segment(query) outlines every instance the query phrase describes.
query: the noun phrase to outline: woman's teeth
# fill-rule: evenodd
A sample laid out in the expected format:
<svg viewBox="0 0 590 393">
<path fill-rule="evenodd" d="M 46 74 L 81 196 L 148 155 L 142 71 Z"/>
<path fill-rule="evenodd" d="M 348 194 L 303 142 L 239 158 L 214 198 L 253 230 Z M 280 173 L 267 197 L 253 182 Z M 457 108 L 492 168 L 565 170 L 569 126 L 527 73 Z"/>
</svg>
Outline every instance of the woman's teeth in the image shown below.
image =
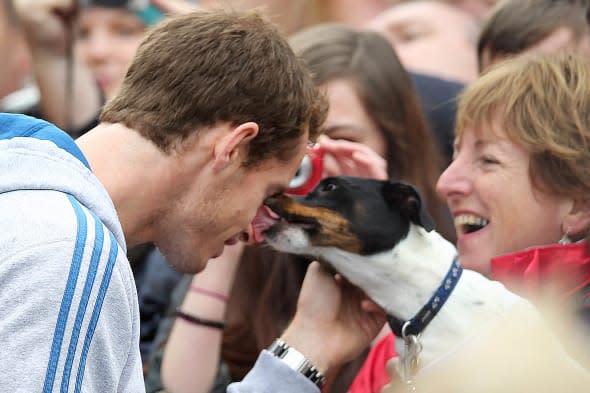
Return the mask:
<svg viewBox="0 0 590 393">
<path fill-rule="evenodd" d="M 478 216 L 465 214 L 466 215 L 460 215 L 455 217 L 454 222 L 456 228 L 458 232 L 463 233 L 471 233 L 483 228 L 484 227 L 489 224 L 489 220 L 483 218 Z"/>
</svg>

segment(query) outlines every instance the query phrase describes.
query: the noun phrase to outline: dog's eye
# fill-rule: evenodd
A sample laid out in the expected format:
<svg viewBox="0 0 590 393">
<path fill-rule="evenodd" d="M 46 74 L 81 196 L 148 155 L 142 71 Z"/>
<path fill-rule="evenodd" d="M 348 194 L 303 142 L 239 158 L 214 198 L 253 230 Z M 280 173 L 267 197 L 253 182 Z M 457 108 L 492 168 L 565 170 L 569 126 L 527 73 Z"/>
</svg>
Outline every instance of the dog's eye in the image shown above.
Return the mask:
<svg viewBox="0 0 590 393">
<path fill-rule="evenodd" d="M 333 183 L 327 183 L 323 185 L 321 189 L 322 192 L 329 192 L 333 191 L 337 189 L 337 185 Z"/>
</svg>

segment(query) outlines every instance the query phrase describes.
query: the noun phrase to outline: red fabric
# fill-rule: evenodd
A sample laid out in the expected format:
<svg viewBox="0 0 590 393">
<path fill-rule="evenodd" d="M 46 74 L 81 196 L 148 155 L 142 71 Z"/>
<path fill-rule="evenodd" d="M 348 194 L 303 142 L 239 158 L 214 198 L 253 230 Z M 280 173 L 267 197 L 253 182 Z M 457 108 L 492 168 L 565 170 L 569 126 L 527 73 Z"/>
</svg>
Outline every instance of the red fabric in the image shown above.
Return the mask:
<svg viewBox="0 0 590 393">
<path fill-rule="evenodd" d="M 556 295 L 561 301 L 567 301 L 582 288 L 590 283 L 590 259 L 585 242 L 562 245 L 560 244 L 532 248 L 519 252 L 497 257 L 491 260 L 492 276 L 495 280 L 502 282 L 509 289 L 526 297 L 532 301 L 537 301 L 544 297 Z"/>
<path fill-rule="evenodd" d="M 370 351 L 366 360 L 354 380 L 349 389 L 349 393 L 379 393 L 384 385 L 390 382 L 390 377 L 386 371 L 386 362 L 396 355 L 395 350 L 395 338 L 393 334 L 389 333 L 375 344 Z"/>
<path fill-rule="evenodd" d="M 531 248 L 523 251 L 494 258 L 491 262 L 493 280 L 502 282 L 508 289 L 524 296 L 533 301 L 538 300 L 542 297 L 557 295 L 562 301 L 566 301 L 579 291 L 590 284 L 590 258 L 585 242 L 564 245 L 558 244 Z M 395 341 L 394 335 L 390 333 L 379 341 L 371 350 L 363 366 L 357 375 L 350 388 L 348 393 L 380 393 L 384 385 L 389 383 L 390 378 L 386 371 L 386 362 L 395 355 L 394 345 Z"/>
</svg>

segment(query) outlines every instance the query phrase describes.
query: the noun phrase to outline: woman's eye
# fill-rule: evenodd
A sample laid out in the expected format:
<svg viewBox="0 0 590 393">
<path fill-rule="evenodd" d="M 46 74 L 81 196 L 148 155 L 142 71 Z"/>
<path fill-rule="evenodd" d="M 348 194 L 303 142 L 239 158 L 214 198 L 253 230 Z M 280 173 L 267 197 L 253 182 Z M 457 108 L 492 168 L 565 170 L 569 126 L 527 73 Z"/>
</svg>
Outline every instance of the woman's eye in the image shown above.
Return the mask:
<svg viewBox="0 0 590 393">
<path fill-rule="evenodd" d="M 490 165 L 497 164 L 499 163 L 498 160 L 492 157 L 488 156 L 482 156 L 480 159 L 480 160 L 483 164 Z"/>
</svg>

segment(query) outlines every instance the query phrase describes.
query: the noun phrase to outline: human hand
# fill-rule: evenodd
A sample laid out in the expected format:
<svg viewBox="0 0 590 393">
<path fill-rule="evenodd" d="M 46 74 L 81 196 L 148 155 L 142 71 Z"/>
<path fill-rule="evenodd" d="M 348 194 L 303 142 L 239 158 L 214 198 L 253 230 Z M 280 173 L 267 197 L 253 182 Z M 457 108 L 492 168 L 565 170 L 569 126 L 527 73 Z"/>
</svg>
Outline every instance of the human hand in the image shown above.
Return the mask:
<svg viewBox="0 0 590 393">
<path fill-rule="evenodd" d="M 367 298 L 365 294 L 357 288 L 346 282 L 338 275 L 334 276 L 321 267 L 318 262 L 313 262 L 309 267 L 299 297 L 295 317 L 283 335 L 283 340 L 305 355 L 323 374 L 330 374 L 335 371 L 343 364 L 354 359 L 366 348 L 370 345 L 371 341 L 379 332 L 385 322 L 385 314 L 383 310 Z"/>
<path fill-rule="evenodd" d="M 184 14 L 203 9 L 193 2 L 185 0 L 151 0 L 151 3 L 166 14 L 169 15 L 177 15 Z"/>
<path fill-rule="evenodd" d="M 47 50 L 54 54 L 65 55 L 66 51 L 68 22 L 73 18 L 75 11 L 75 2 L 72 0 L 14 0 L 14 6 L 16 14 L 22 24 L 27 37 L 28 43 L 33 52 L 40 50 Z"/>
<path fill-rule="evenodd" d="M 325 152 L 324 161 L 323 177 L 344 175 L 349 176 L 366 177 L 384 180 L 388 179 L 386 160 L 369 147 L 363 144 L 344 140 L 338 140 L 332 139 L 325 135 L 318 137 L 318 142 Z"/>
</svg>

